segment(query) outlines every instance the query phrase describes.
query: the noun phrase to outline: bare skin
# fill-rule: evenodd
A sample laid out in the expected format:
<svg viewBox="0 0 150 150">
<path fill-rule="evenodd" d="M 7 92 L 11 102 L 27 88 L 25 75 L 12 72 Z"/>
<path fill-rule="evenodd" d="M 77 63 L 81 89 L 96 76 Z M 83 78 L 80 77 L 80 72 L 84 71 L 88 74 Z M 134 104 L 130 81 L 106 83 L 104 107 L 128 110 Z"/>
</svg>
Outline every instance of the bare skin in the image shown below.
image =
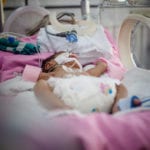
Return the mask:
<svg viewBox="0 0 150 150">
<path fill-rule="evenodd" d="M 50 110 L 65 109 L 71 109 L 71 107 L 66 105 L 67 104 L 62 103 L 64 102 L 62 101 L 53 93 L 51 88 L 49 87 L 48 83 L 44 80 L 39 80 L 34 87 L 34 92 L 36 96 L 40 102 L 46 109 Z"/>
<path fill-rule="evenodd" d="M 103 62 L 99 61 L 100 62 L 97 62 L 95 67 L 90 69 L 86 71 L 89 75 L 93 76 L 98 77 L 103 74 L 104 74 L 104 73 L 107 69 L 107 64 Z"/>
</svg>

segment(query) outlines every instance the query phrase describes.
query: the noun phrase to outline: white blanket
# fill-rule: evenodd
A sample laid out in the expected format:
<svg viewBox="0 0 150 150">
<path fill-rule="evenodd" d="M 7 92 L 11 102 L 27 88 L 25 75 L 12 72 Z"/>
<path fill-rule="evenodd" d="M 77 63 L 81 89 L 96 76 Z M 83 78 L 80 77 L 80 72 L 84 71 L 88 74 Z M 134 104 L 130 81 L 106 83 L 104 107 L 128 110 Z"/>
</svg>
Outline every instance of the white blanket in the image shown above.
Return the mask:
<svg viewBox="0 0 150 150">
<path fill-rule="evenodd" d="M 44 108 L 42 107 L 34 95 L 33 91 L 32 91 L 34 84 L 35 83 L 24 81 L 23 81 L 21 77 L 16 77 L 16 78 L 8 80 L 4 82 L 0 83 L 0 101 L 5 103 L 8 96 L 10 100 L 5 104 L 11 108 L 13 107 L 13 111 L 14 110 L 16 115 L 13 115 L 17 117 L 18 115 L 21 116 L 17 118 L 21 118 L 27 117 L 25 118 L 32 118 L 30 119 L 37 117 L 49 116 L 49 112 Z M 140 70 L 142 69 L 140 69 L 135 68 L 126 73 L 123 83 L 127 86 L 129 92 L 129 96 L 134 95 L 132 94 L 139 96 L 139 97 L 148 96 L 150 95 L 150 71 Z M 4 109 L 7 111 L 5 108 Z"/>
<path fill-rule="evenodd" d="M 65 78 L 66 79 L 58 78 L 50 78 L 48 82 L 51 86 L 55 86 L 54 91 L 54 93 L 62 99 L 67 104 L 82 112 L 86 113 L 98 111 L 109 112 L 115 97 L 116 93 L 115 80 L 111 80 L 111 79 L 107 77 L 101 78 L 92 77 L 88 76 L 77 76 L 79 77 Z M 18 77 L 8 80 L 0 84 L 0 95 L 5 96 L 11 96 L 15 104 L 19 105 L 18 108 L 25 109 L 26 105 L 27 106 L 26 110 L 28 110 L 28 114 L 31 111 L 35 110 L 37 113 L 36 108 L 36 106 L 39 112 L 39 106 L 43 109 L 42 107 L 35 96 L 33 92 L 33 88 L 35 84 L 35 83 L 27 81 L 25 81 L 20 77 L 18 75 Z"/>
<path fill-rule="evenodd" d="M 7 117 L 13 122 L 20 122 L 23 124 L 25 124 L 30 121 L 38 118 L 38 120 L 49 115 L 49 111 L 42 107 L 34 94 L 33 89 L 33 88 L 35 84 L 36 83 L 24 81 L 19 75 L 18 77 L 8 80 L 4 82 L 0 83 L 0 101 L 1 111 L 3 108 L 3 114 L 7 114 L 8 115 Z"/>
<path fill-rule="evenodd" d="M 140 69 L 142 68 L 135 68 L 137 67 L 134 68 L 130 70 L 126 73 L 122 82 L 127 88 L 128 90 L 128 96 L 130 97 L 134 95 L 137 95 L 139 98 L 148 97 L 150 96 L 150 70 Z"/>
<path fill-rule="evenodd" d="M 112 47 L 110 43 L 105 34 L 104 29 L 102 26 L 98 26 L 96 32 L 91 36 L 85 35 L 87 36 L 79 36 L 78 34 L 78 41 L 73 43 L 69 43 L 64 37 L 54 36 L 46 32 L 45 28 L 41 28 L 38 34 L 37 41 L 38 39 L 38 43 L 40 46 L 40 51 L 43 52 L 47 51 L 46 52 L 50 51 L 55 52 L 66 51 L 79 54 L 78 55 L 78 58 L 81 64 L 83 64 L 91 62 L 95 60 L 100 57 L 109 58 L 112 56 L 113 52 Z M 51 33 L 57 33 L 59 32 L 55 30 L 52 25 L 48 25 L 50 26 L 47 26 L 47 30 Z"/>
</svg>

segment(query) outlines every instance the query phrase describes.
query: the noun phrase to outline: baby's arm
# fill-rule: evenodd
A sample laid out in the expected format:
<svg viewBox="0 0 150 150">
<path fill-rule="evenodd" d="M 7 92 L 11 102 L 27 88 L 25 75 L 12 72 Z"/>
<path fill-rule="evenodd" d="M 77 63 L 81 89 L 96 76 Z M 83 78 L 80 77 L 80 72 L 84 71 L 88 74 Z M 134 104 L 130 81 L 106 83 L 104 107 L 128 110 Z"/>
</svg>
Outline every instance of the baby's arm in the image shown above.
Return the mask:
<svg viewBox="0 0 150 150">
<path fill-rule="evenodd" d="M 40 79 L 47 80 L 48 80 L 51 75 L 49 74 L 51 73 L 48 73 L 40 72 L 39 76 L 37 80 L 42 80 Z"/>
<path fill-rule="evenodd" d="M 107 69 L 107 64 L 104 62 L 100 61 L 98 62 L 97 62 L 95 67 L 90 69 L 86 71 L 89 75 L 98 77 L 104 73 Z"/>
<path fill-rule="evenodd" d="M 42 105 L 49 110 L 62 109 L 70 109 L 72 108 L 63 103 L 63 101 L 62 101 L 53 93 L 51 88 L 49 87 L 48 83 L 44 80 L 39 80 L 34 87 L 34 92 L 36 96 Z"/>
</svg>

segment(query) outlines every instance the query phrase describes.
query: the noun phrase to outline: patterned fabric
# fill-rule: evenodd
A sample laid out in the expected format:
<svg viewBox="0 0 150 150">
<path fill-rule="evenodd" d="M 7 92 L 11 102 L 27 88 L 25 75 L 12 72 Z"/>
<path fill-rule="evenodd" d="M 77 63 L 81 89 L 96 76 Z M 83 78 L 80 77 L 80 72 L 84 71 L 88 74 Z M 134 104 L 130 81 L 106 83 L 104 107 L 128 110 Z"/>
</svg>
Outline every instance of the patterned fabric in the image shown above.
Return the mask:
<svg viewBox="0 0 150 150">
<path fill-rule="evenodd" d="M 35 45 L 31 43 L 22 42 L 12 37 L 7 37 L 9 38 L 0 38 L 0 50 L 14 53 L 15 54 L 31 55 L 37 53 L 38 51 Z"/>
</svg>

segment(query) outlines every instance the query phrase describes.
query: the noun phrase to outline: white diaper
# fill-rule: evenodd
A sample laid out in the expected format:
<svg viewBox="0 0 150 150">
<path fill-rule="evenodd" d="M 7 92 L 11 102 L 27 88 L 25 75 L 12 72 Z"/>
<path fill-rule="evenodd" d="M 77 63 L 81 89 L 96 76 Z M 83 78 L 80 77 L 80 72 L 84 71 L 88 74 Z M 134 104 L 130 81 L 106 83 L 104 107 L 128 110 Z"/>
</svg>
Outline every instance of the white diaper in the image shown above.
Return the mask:
<svg viewBox="0 0 150 150">
<path fill-rule="evenodd" d="M 53 87 L 53 92 L 62 100 L 68 105 L 73 107 L 81 112 L 85 113 L 96 112 L 110 112 L 116 93 L 116 84 L 118 84 L 119 83 L 115 80 L 107 77 L 103 77 L 99 78 L 98 77 L 86 76 L 80 75 L 82 76 L 75 76 L 63 78 L 51 78 L 48 80 L 48 84 L 52 87 Z"/>
</svg>

